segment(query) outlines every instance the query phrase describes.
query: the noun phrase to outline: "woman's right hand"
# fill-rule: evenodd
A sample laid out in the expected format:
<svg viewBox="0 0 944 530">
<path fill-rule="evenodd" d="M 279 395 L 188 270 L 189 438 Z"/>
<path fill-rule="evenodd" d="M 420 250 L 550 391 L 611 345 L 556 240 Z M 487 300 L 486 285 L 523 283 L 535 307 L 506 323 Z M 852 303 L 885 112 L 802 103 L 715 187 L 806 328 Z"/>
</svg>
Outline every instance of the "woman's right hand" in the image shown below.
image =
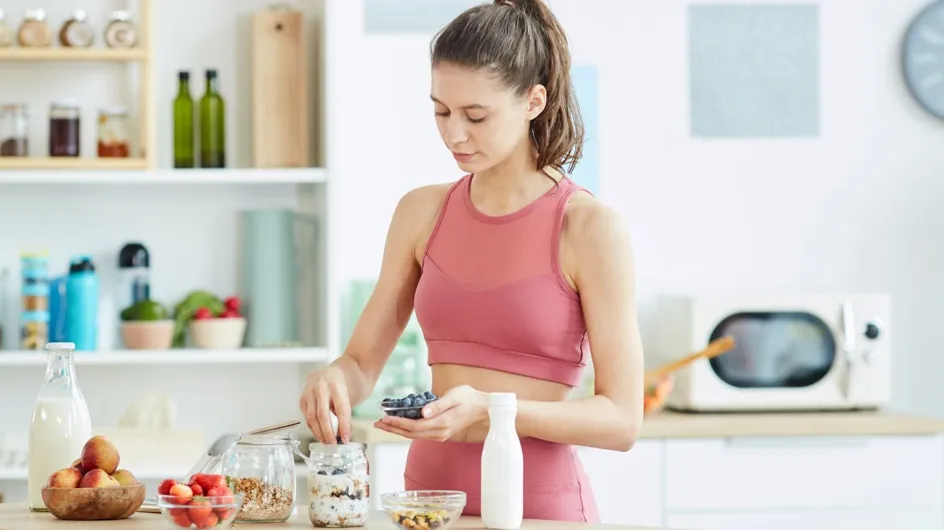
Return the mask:
<svg viewBox="0 0 944 530">
<path fill-rule="evenodd" d="M 319 442 L 326 444 L 335 444 L 337 435 L 343 443 L 349 442 L 351 417 L 350 395 L 344 372 L 339 366 L 331 365 L 312 372 L 308 375 L 305 387 L 300 398 L 299 406 L 307 424 L 312 433 Z M 331 418 L 331 412 L 337 417 L 338 430 L 336 435 Z"/>
</svg>

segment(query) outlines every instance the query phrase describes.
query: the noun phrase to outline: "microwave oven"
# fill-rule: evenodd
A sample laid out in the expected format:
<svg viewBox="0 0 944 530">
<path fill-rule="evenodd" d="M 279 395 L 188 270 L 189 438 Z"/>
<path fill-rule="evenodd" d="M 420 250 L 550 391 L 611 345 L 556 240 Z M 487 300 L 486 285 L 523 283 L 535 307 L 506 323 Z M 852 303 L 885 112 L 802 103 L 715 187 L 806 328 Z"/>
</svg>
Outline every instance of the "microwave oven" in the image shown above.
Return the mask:
<svg viewBox="0 0 944 530">
<path fill-rule="evenodd" d="M 674 388 L 665 403 L 668 409 L 693 412 L 790 411 L 877 409 L 888 403 L 891 392 L 891 369 L 890 296 L 882 294 L 834 295 L 822 294 L 757 294 L 727 295 L 715 294 L 703 296 L 662 296 L 657 299 L 656 344 L 659 357 L 678 356 L 703 349 L 712 340 L 726 336 L 734 337 L 735 347 L 718 357 L 696 361 L 675 373 Z"/>
</svg>

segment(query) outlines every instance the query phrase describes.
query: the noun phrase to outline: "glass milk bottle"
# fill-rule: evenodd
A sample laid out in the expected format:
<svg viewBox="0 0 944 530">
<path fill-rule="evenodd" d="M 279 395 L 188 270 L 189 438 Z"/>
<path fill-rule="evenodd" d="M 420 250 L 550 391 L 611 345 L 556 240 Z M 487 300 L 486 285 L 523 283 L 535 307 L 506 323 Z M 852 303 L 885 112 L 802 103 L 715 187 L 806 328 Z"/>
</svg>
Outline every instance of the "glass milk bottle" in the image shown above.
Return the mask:
<svg viewBox="0 0 944 530">
<path fill-rule="evenodd" d="M 41 492 L 50 475 L 57 470 L 70 467 L 76 459 L 80 457 L 83 446 L 91 436 L 91 424 L 89 411 L 83 395 L 77 383 L 74 362 L 75 345 L 71 343 L 48 343 L 45 347 L 48 358 L 44 381 L 37 398 L 29 431 L 28 464 L 28 497 L 30 509 L 34 511 L 46 511 Z"/>
</svg>

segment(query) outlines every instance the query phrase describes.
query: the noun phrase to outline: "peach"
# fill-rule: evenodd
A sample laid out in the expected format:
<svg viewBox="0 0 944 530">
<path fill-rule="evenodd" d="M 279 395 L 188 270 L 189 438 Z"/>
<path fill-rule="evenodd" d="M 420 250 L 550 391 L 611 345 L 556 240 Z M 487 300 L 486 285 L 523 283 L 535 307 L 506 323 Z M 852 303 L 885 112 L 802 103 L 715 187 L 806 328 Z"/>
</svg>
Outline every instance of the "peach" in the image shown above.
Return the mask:
<svg viewBox="0 0 944 530">
<path fill-rule="evenodd" d="M 119 482 L 110 476 L 101 469 L 92 469 L 83 476 L 79 484 L 79 488 L 109 488 L 120 487 Z"/>
<path fill-rule="evenodd" d="M 79 470 L 82 475 L 84 475 L 85 471 L 85 470 L 82 465 L 82 460 L 81 458 L 77 458 L 72 464 L 72 468 L 73 467 Z"/>
<path fill-rule="evenodd" d="M 91 438 L 87 441 L 83 447 L 81 455 L 81 462 L 84 469 L 88 471 L 95 469 L 100 469 L 110 476 L 113 473 L 117 470 L 119 462 L 119 454 L 117 449 L 112 442 L 105 437 L 98 435 Z"/>
<path fill-rule="evenodd" d="M 139 483 L 136 478 L 129 470 L 123 469 L 118 469 L 111 475 L 120 485 L 125 486 L 129 486 L 134 485 Z"/>
<path fill-rule="evenodd" d="M 53 488 L 77 488 L 83 477 L 82 473 L 74 467 L 68 467 L 70 468 L 61 469 L 50 475 L 47 482 L 47 486 Z"/>
</svg>

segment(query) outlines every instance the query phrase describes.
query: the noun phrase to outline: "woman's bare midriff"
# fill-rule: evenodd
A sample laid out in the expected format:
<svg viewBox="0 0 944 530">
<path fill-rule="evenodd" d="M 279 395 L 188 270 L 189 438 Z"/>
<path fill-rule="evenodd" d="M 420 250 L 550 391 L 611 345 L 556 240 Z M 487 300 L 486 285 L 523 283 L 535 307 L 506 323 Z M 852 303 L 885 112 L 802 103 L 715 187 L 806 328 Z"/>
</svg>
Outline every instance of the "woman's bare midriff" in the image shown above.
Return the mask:
<svg viewBox="0 0 944 530">
<path fill-rule="evenodd" d="M 568 386 L 561 384 L 494 370 L 453 364 L 434 364 L 432 368 L 432 385 L 434 394 L 441 396 L 454 387 L 468 385 L 482 392 L 514 392 L 520 400 L 543 401 L 561 401 L 567 398 L 571 390 Z M 451 441 L 464 442 L 481 442 L 485 440 L 488 430 L 486 426 L 473 427 L 452 437 Z"/>
</svg>

